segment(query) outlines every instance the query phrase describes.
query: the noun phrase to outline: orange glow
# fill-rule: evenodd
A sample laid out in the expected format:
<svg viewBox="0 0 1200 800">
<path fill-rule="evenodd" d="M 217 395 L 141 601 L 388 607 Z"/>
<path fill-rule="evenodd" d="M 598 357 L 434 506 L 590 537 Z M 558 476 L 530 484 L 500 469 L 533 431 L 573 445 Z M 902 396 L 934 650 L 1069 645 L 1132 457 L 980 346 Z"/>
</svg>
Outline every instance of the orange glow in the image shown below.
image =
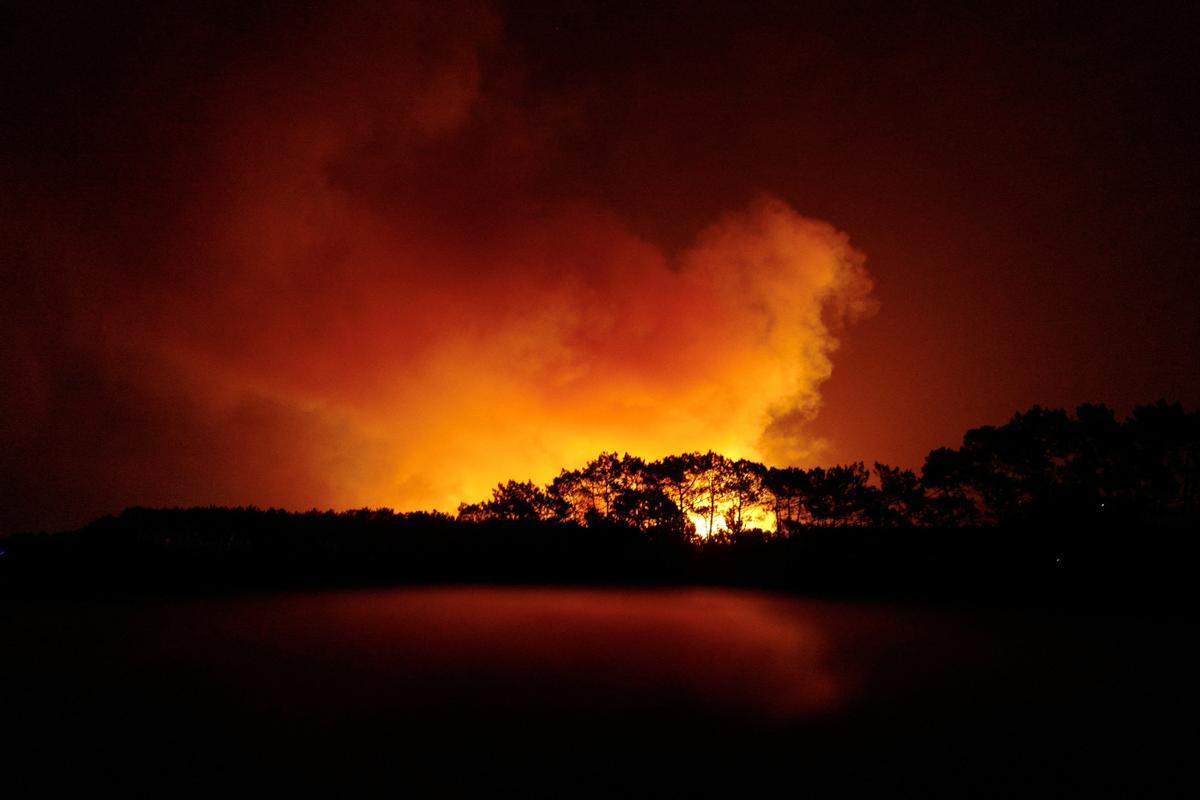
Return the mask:
<svg viewBox="0 0 1200 800">
<path fill-rule="evenodd" d="M 619 215 L 589 200 L 541 200 L 527 193 L 534 120 L 521 118 L 501 90 L 483 91 L 478 66 L 498 35 L 490 17 L 481 14 L 476 25 L 449 27 L 426 62 L 413 63 L 398 44 L 386 50 L 399 84 L 372 77 L 381 64 L 356 60 L 318 86 L 291 83 L 263 106 L 275 66 L 258 64 L 213 91 L 223 102 L 208 156 L 221 180 L 204 185 L 193 228 L 172 241 L 172 263 L 203 262 L 223 274 L 201 285 L 153 285 L 120 322 L 140 334 L 119 344 L 140 350 L 180 382 L 219 429 L 248 402 L 285 429 L 270 460 L 290 465 L 291 481 L 273 466 L 260 487 L 240 486 L 225 502 L 312 506 L 452 509 L 508 478 L 543 481 L 604 451 L 630 452 L 650 459 L 695 449 L 786 464 L 813 459 L 823 446 L 800 429 L 816 412 L 837 342 L 833 330 L 873 310 L 863 258 L 832 225 L 803 217 L 779 199 L 765 196 L 712 222 L 683 250 L 672 253 L 637 236 Z M 360 31 L 339 45 L 379 50 L 381 33 Z M 479 171 L 470 162 L 480 146 L 500 161 Z"/>
<path fill-rule="evenodd" d="M 602 451 L 627 451 L 651 458 L 699 449 L 788 464 L 811 458 L 821 446 L 794 428 L 815 413 L 836 343 L 827 320 L 859 315 L 870 307 L 860 257 L 832 227 L 800 217 L 778 200 L 762 199 L 746 211 L 731 213 L 705 231 L 695 246 L 675 259 L 635 238 L 618 223 L 593 210 L 565 209 L 484 253 L 439 253 L 413 262 L 385 230 L 347 242 L 343 219 L 333 218 L 322 235 L 361 247 L 342 264 L 322 263 L 319 268 L 370 274 L 370 279 L 265 303 L 271 325 L 249 327 L 238 336 L 263 358 L 248 359 L 200 336 L 172 342 L 171 356 L 200 383 L 231 399 L 251 393 L 305 412 L 340 432 L 334 441 L 302 443 L 332 482 L 328 504 L 452 508 L 510 477 L 546 482 L 562 467 L 580 464 Z M 430 278 L 430 262 L 465 276 L 454 300 Z M 242 252 L 237 260 L 249 268 L 239 290 L 270 273 L 256 254 Z M 247 207 L 236 218 L 251 218 L 257 210 Z"/>
<path fill-rule="evenodd" d="M 695 527 L 696 532 L 699 537 L 706 539 L 719 532 L 730 530 L 730 525 L 727 520 L 728 504 L 724 507 L 718 506 L 718 512 L 713 515 L 710 526 L 710 520 L 707 516 L 693 512 L 687 514 L 689 520 Z M 775 531 L 777 522 L 775 512 L 769 509 L 749 509 L 743 513 L 743 527 L 747 529 L 759 529 L 765 531 Z"/>
<path fill-rule="evenodd" d="M 1057 3 L 1036 14 L 932 15 L 908 4 L 664 3 L 319 0 L 302 3 L 144 3 L 6 4 L 0 185 L 0 532 L 67 528 L 130 505 L 451 508 L 486 496 L 500 479 L 545 481 L 608 450 L 653 459 L 667 452 L 714 451 L 782 466 L 881 461 L 910 468 L 975 425 L 1002 423 L 1015 409 L 1105 402 L 1121 414 L 1157 397 L 1200 405 L 1195 149 L 1195 47 L 1173 16 L 1119 3 L 1081 24 Z"/>
<path fill-rule="evenodd" d="M 332 640 L 349 653 L 347 663 L 376 665 L 368 674 L 386 679 L 389 696 L 411 694 L 414 703 L 461 701 L 480 689 L 479 673 L 503 677 L 503 691 L 485 702 L 523 706 L 533 697 L 573 706 L 626 707 L 680 696 L 772 720 L 790 720 L 839 708 L 858 691 L 859 677 L 844 670 L 836 674 L 828 666 L 833 644 L 824 625 L 831 611 L 818 605 L 726 591 L 597 591 L 464 588 L 460 589 L 416 589 L 292 596 L 243 601 L 236 615 L 225 614 L 227 607 L 206 610 L 215 639 L 244 637 L 250 619 L 255 633 L 270 629 L 267 639 L 256 638 L 250 653 L 276 652 L 290 663 L 304 664 Z M 306 693 L 306 701 L 321 710 L 322 698 L 338 697 L 328 710 L 342 718 L 360 703 L 375 709 L 381 692 L 357 692 L 355 686 L 335 681 L 332 689 Z M 252 693 L 288 704 L 276 681 Z M 233 681 L 259 674 L 250 668 L 238 670 Z"/>
<path fill-rule="evenodd" d="M 168 151 L 152 181 L 169 189 L 152 227 L 101 232 L 59 231 L 43 280 L 73 307 L 51 334 L 92 384 L 84 415 L 35 398 L 55 385 L 32 364 L 20 379 L 48 419 L 27 426 L 54 438 L 53 420 L 65 414 L 94 426 L 72 432 L 84 453 L 49 476 L 29 478 L 47 492 L 73 495 L 92 514 L 126 505 L 243 504 L 297 508 L 378 506 L 451 509 L 509 478 L 542 482 L 607 450 L 650 458 L 707 450 L 774 463 L 806 462 L 820 455 L 823 443 L 803 430 L 818 409 L 840 327 L 874 310 L 864 258 L 833 225 L 802 216 L 781 199 L 765 195 L 716 216 L 686 247 L 668 248 L 641 237 L 620 213 L 592 197 L 538 192 L 545 161 L 556 156 L 543 131 L 554 109 L 529 102 L 517 71 L 495 55 L 503 36 L 495 15 L 472 5 L 453 13 L 410 7 L 383 18 L 336 18 L 336 24 L 283 36 L 193 87 L 198 105 L 186 144 L 155 143 Z M 106 467 L 109 451 L 122 452 L 118 468 Z"/>
</svg>

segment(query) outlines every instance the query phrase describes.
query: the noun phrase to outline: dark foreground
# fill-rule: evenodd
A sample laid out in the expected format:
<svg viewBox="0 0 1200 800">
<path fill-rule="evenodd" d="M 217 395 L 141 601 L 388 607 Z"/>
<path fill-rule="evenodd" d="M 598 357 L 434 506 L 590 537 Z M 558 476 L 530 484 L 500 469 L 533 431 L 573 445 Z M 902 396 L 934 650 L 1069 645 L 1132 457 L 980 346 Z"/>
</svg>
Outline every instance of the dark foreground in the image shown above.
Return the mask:
<svg viewBox="0 0 1200 800">
<path fill-rule="evenodd" d="M 469 587 L 77 602 L 11 601 L 0 610 L 0 686 L 5 796 L 20 796 L 72 786 L 165 794 L 364 794 L 378 790 L 447 797 L 504 791 L 553 796 L 657 794 L 801 795 L 819 792 L 939 790 L 967 796 L 1113 790 L 1126 795 L 1191 793 L 1195 709 L 1190 697 L 1195 676 L 1182 617 L 1078 610 L 950 610 L 908 605 L 842 604 L 723 589 L 494 589 Z"/>
</svg>

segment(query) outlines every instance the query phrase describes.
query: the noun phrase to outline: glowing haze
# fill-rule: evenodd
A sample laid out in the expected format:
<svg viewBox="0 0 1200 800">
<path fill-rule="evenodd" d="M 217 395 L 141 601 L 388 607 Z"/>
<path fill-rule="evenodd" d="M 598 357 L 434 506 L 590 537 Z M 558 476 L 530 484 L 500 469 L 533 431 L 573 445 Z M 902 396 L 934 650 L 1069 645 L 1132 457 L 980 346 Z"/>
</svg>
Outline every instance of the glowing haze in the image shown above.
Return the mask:
<svg viewBox="0 0 1200 800">
<path fill-rule="evenodd" d="M 884 4 L 585 0 L 462 2 L 164 0 L 115 4 L 16 0 L 0 11 L 0 369 L 0 530 L 67 527 L 130 504 L 444 507 L 482 498 L 499 479 L 545 480 L 607 449 L 644 456 L 707 448 L 778 464 L 875 462 L 918 468 L 931 448 L 956 445 L 967 428 L 1004 422 L 1017 408 L 1106 402 L 1122 414 L 1159 397 L 1200 405 L 1200 226 L 1200 115 L 1191 112 L 1200 75 L 1190 5 L 1166 4 Z"/>
<path fill-rule="evenodd" d="M 700 449 L 787 463 L 811 459 L 822 445 L 802 428 L 818 410 L 839 327 L 872 312 L 871 282 L 846 234 L 767 195 L 712 219 L 691 245 L 670 252 L 635 235 L 617 212 L 592 199 L 543 188 L 556 156 L 555 129 L 570 125 L 571 110 L 523 90 L 520 61 L 505 44 L 501 21 L 485 8 L 400 7 L 368 14 L 318 14 L 240 50 L 211 75 L 193 76 L 185 99 L 147 108 L 139 161 L 116 171 L 90 196 L 33 195 L 25 208 L 4 205 L 6 225 L 24 229 L 19 257 L 39 278 L 28 309 L 4 324 L 22 345 L 6 355 L 5 374 L 28 390 L 5 398 L 4 418 L 20 421 L 7 472 L 40 507 L 56 509 L 67 496 L 81 517 L 134 504 L 249 503 L 298 507 L 452 508 L 510 477 L 543 481 L 608 449 L 650 457 Z M 43 467 L 33 452 L 57 455 Z"/>
</svg>

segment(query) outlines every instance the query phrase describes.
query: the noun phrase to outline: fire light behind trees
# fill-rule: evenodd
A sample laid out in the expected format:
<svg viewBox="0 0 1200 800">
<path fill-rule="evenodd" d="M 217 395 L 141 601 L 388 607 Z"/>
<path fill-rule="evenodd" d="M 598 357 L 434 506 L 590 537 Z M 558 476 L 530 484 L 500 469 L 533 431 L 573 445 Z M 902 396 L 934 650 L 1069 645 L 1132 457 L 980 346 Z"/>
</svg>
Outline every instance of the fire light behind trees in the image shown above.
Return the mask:
<svg viewBox="0 0 1200 800">
<path fill-rule="evenodd" d="M 543 483 L 600 452 L 632 452 L 648 459 L 708 450 L 777 466 L 878 460 L 910 466 L 978 420 L 999 421 L 1012 407 L 1104 400 L 1124 412 L 1148 398 L 1200 399 L 1192 169 L 1197 131 L 1188 123 L 1196 48 L 1171 14 L 1109 8 L 1079 25 L 1074 10 L 1044 3 L 1034 15 L 940 15 L 895 8 L 777 3 L 522 3 L 473 0 L 359 2 L 58 4 L 28 1 L 3 6 L 0 161 L 0 483 L 0 532 L 68 528 L 130 505 L 452 509 L 513 475 Z M 721 508 L 702 515 L 702 530 L 732 523 Z"/>
<path fill-rule="evenodd" d="M 147 151 L 146 166 L 85 209 L 5 206 L 6 231 L 24 231 L 15 263 L 38 279 L 26 304 L 38 314 L 0 315 L 0 339 L 18 343 L 19 356 L 3 362 L 5 382 L 32 388 L 0 399 L 0 415 L 16 420 L 13 453 L 72 453 L 67 465 L 21 454 L 0 465 L 13 496 L 31 497 L 28 510 L 2 510 L 1 527 L 62 526 L 126 505 L 261 504 L 298 508 L 378 506 L 450 509 L 514 474 L 545 480 L 600 451 L 633 451 L 649 457 L 699 450 L 788 464 L 815 458 L 823 443 L 802 428 L 817 411 L 840 327 L 874 310 L 864 258 L 833 225 L 802 216 L 778 197 L 738 195 L 682 246 L 652 242 L 586 186 L 561 182 L 577 155 L 558 136 L 560 107 L 524 85 L 520 69 L 502 54 L 502 24 L 486 7 L 416 5 L 370 14 L 327 7 L 263 31 L 251 50 L 203 72 L 146 129 L 171 129 L 186 118 L 188 136 L 137 139 L 119 152 Z M 135 214 L 107 195 L 136 197 Z"/>
<path fill-rule="evenodd" d="M 868 473 L 862 465 L 827 469 L 769 468 L 748 459 L 732 459 L 711 451 L 670 456 L 651 462 L 626 454 L 604 453 L 581 468 L 563 471 L 543 489 L 530 482 L 509 481 L 494 488 L 491 500 L 459 506 L 460 520 L 569 521 L 585 524 L 608 521 L 662 534 L 702 539 L 739 534 L 754 530 L 776 532 L 799 526 L 881 523 L 877 504 L 867 486 Z"/>
<path fill-rule="evenodd" d="M 745 459 L 731 459 L 713 452 L 683 454 L 651 462 L 606 452 L 579 469 L 563 472 L 543 489 L 530 482 L 497 485 L 490 501 L 459 506 L 461 520 L 611 522 L 650 532 L 685 538 L 724 539 L 755 531 L 789 534 L 813 527 L 978 526 L 1024 526 L 1082 519 L 1098 524 L 1176 524 L 1193 521 L 1200 510 L 1200 467 L 1196 455 L 1200 438 L 1200 412 L 1186 412 L 1180 404 L 1141 406 L 1122 423 L 1104 406 L 1082 405 L 1075 414 L 1036 407 L 1014 416 L 1006 425 L 968 430 L 959 450 L 940 448 L 929 453 L 921 474 L 875 463 L 876 482 L 862 463 L 824 468 L 770 467 Z"/>
</svg>

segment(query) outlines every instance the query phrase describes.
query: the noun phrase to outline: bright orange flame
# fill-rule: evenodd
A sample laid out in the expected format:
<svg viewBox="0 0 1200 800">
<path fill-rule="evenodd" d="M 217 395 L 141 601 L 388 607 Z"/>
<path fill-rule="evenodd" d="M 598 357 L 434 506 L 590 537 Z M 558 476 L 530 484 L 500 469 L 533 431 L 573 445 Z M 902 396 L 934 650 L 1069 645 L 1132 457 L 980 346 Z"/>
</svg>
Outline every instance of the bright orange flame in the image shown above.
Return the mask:
<svg viewBox="0 0 1200 800">
<path fill-rule="evenodd" d="M 731 504 L 718 504 L 718 512 L 712 516 L 711 523 L 708 515 L 701 514 L 694 512 L 688 512 L 687 516 L 695 527 L 696 534 L 702 538 L 706 539 L 717 533 L 730 530 L 730 525 L 727 519 L 731 510 Z M 747 529 L 757 529 L 770 532 L 775 530 L 777 522 L 775 512 L 769 509 L 754 508 L 742 510 L 742 528 Z"/>
</svg>

